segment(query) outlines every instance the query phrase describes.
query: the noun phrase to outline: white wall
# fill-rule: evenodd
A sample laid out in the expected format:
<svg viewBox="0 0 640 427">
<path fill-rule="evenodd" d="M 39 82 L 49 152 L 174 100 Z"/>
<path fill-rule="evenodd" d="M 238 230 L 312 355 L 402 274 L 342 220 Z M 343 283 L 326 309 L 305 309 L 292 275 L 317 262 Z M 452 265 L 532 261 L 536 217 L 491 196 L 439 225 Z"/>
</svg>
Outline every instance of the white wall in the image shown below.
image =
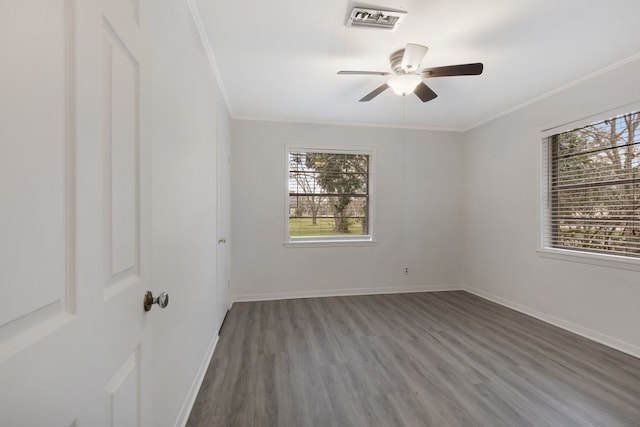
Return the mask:
<svg viewBox="0 0 640 427">
<path fill-rule="evenodd" d="M 546 258 L 538 256 L 540 220 L 540 131 L 640 100 L 640 60 L 636 60 L 548 97 L 464 134 L 465 172 L 465 195 L 463 208 L 465 215 L 465 282 L 474 291 L 629 352 L 640 356 L 640 272 L 631 271 Z"/>
<path fill-rule="evenodd" d="M 311 295 L 328 295 L 357 292 L 377 292 L 457 286 L 462 282 L 459 267 L 461 212 L 461 152 L 460 133 L 409 131 L 382 128 L 281 123 L 241 120 L 234 120 L 232 152 L 232 210 L 233 214 L 232 273 L 232 295 L 236 300 Z M 366 147 L 375 149 L 376 206 L 375 245 L 367 247 L 296 248 L 284 247 L 286 180 L 286 145 L 305 146 L 305 144 L 328 147 Z M 409 266 L 409 276 L 402 275 L 404 266 Z"/>
<path fill-rule="evenodd" d="M 164 310 L 152 309 L 148 323 L 152 327 L 153 367 L 153 400 L 154 426 L 171 426 L 184 421 L 189 409 L 188 404 L 199 369 L 217 335 L 216 295 L 216 130 L 219 125 L 229 132 L 230 123 L 223 101 L 185 1 L 153 0 L 152 72 L 153 76 L 153 247 L 153 292 L 165 290 L 170 294 L 170 305 Z"/>
</svg>

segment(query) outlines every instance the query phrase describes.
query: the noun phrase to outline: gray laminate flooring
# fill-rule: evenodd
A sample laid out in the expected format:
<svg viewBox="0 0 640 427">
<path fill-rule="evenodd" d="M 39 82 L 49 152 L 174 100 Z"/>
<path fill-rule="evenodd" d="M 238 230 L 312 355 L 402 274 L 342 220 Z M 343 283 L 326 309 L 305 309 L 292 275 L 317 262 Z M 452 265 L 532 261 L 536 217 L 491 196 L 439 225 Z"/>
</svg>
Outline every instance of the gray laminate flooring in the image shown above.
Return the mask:
<svg viewBox="0 0 640 427">
<path fill-rule="evenodd" d="M 299 299 L 234 304 L 223 327 L 217 347 L 188 422 L 188 426 L 384 426 L 510 426 L 640 426 L 640 360 L 462 291 L 448 292 Z"/>
</svg>

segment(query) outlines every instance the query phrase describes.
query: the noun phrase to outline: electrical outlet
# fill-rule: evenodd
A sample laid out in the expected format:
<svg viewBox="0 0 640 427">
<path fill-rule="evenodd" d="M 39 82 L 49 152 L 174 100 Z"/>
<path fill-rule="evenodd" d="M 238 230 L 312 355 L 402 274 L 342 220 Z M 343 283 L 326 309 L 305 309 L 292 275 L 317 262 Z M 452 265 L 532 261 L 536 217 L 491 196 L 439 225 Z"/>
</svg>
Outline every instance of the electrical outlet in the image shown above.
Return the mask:
<svg viewBox="0 0 640 427">
<path fill-rule="evenodd" d="M 404 269 L 404 275 L 408 275 L 409 273 L 409 269 L 410 268 L 406 267 Z"/>
</svg>

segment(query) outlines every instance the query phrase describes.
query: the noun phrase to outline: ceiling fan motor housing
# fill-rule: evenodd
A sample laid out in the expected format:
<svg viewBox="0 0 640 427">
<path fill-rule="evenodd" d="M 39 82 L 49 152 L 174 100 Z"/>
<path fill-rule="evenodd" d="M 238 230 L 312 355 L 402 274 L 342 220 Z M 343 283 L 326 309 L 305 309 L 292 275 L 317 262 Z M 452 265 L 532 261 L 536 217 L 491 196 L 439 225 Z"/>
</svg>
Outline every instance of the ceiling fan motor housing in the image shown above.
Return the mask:
<svg viewBox="0 0 640 427">
<path fill-rule="evenodd" d="M 395 74 L 403 74 L 407 72 L 407 70 L 403 69 L 401 63 L 402 65 L 402 60 L 404 56 L 405 49 L 401 49 L 391 54 L 389 60 L 390 60 L 391 68 Z"/>
<path fill-rule="evenodd" d="M 426 46 L 416 44 L 408 43 L 404 49 L 401 49 L 391 54 L 390 59 L 391 69 L 397 74 L 417 74 L 422 61 L 428 50 Z"/>
</svg>

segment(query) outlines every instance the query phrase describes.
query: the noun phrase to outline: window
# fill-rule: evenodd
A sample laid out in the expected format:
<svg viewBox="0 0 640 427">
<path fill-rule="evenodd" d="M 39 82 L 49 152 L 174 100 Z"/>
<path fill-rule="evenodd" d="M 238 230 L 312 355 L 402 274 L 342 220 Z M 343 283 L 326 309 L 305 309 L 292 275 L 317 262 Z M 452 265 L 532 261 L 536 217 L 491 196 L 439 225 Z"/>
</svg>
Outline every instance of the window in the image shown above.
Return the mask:
<svg viewBox="0 0 640 427">
<path fill-rule="evenodd" d="M 545 156 L 547 160 L 546 209 L 543 238 L 545 247 L 586 253 L 614 255 L 640 259 L 640 111 L 618 116 L 569 131 L 550 135 L 545 142 Z"/>
<path fill-rule="evenodd" d="M 290 243 L 303 242 L 371 241 L 371 175 L 372 153 L 365 151 L 320 150 L 301 149 L 288 149 L 288 205 L 287 238 Z"/>
</svg>

